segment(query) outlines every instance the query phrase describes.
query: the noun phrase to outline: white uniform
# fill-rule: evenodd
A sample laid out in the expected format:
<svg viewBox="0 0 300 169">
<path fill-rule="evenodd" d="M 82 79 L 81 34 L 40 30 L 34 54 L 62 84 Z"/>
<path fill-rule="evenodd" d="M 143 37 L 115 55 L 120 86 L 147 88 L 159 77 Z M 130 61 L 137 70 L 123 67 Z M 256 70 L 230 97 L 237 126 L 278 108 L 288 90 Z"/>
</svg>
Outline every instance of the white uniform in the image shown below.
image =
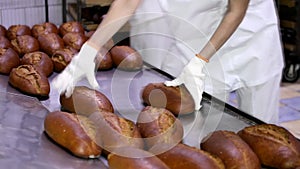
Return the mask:
<svg viewBox="0 0 300 169">
<path fill-rule="evenodd" d="M 279 87 L 283 65 L 283 57 L 278 22 L 278 18 L 273 0 L 251 0 L 245 17 L 240 26 L 232 36 L 212 58 L 206 67 L 205 71 L 207 75 L 205 86 L 205 91 L 225 101 L 229 92 L 236 90 L 239 96 L 240 106 L 239 108 L 252 115 L 266 122 L 273 123 L 277 123 L 278 119 Z M 131 22 L 132 26 L 131 35 L 131 45 L 140 52 L 145 61 L 160 69 L 176 77 L 181 71 L 190 58 L 200 51 L 214 32 L 224 15 L 228 4 L 228 0 L 171 0 L 143 0 Z"/>
</svg>

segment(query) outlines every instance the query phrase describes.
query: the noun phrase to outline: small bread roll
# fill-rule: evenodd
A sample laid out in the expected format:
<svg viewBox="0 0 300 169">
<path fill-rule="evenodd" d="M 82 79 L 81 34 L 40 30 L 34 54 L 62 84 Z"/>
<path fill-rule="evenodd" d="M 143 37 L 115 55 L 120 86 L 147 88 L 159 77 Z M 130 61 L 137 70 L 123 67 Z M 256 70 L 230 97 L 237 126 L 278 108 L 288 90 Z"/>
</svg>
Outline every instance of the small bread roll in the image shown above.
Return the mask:
<svg viewBox="0 0 300 169">
<path fill-rule="evenodd" d="M 14 68 L 18 67 L 20 63 L 20 59 L 18 54 L 12 49 L 10 48 L 6 49 L 4 48 L 0 48 L 0 73 L 2 74 L 6 74 L 6 75 L 10 74 L 11 70 Z"/>
<path fill-rule="evenodd" d="M 56 25 L 50 22 L 43 22 L 45 23 L 37 24 L 33 25 L 31 29 L 32 35 L 33 37 L 38 38 L 38 36 L 42 35 L 43 34 L 54 33 L 58 34 L 58 29 Z"/>
<path fill-rule="evenodd" d="M 13 40 L 14 39 L 18 36 L 25 35 L 31 35 L 31 31 L 30 27 L 26 25 L 19 24 L 17 25 L 12 25 L 8 28 L 6 32 L 7 36 L 6 36 L 9 40 Z"/>
</svg>

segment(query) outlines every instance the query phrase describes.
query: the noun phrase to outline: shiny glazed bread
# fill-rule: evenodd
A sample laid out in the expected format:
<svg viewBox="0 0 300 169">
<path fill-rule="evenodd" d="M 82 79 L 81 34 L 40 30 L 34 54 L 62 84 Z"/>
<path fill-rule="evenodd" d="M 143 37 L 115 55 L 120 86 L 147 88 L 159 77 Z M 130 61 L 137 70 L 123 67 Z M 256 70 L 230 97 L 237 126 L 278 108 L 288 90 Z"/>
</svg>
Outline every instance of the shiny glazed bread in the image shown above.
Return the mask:
<svg viewBox="0 0 300 169">
<path fill-rule="evenodd" d="M 144 150 L 131 147 L 125 147 L 121 149 L 120 149 L 116 152 L 112 153 L 108 155 L 108 164 L 110 169 L 170 169 L 168 166 L 157 157 L 151 153 Z"/>
<path fill-rule="evenodd" d="M 54 33 L 49 33 L 47 34 L 43 34 L 38 37 L 38 40 L 40 45 L 40 49 L 44 52 L 48 54 L 50 56 L 52 56 L 57 50 L 62 49 L 64 48 L 64 44 L 63 40 L 58 34 Z"/>
<path fill-rule="evenodd" d="M 176 145 L 166 144 L 157 144 L 150 149 L 149 151 L 154 154 L 166 164 L 169 168 L 174 169 L 225 169 L 224 163 L 223 163 L 221 159 L 205 151 L 183 144 L 180 143 Z"/>
<path fill-rule="evenodd" d="M 171 112 L 166 109 L 162 108 L 158 108 L 150 106 L 147 106 L 142 110 L 138 116 L 137 121 L 137 126 L 141 134 L 144 139 L 148 149 L 155 145 L 155 144 L 168 143 L 173 144 L 177 144 L 182 141 L 183 135 L 183 127 L 181 123 Z"/>
<path fill-rule="evenodd" d="M 12 25 L 7 29 L 6 34 L 6 35 L 9 40 L 13 40 L 14 39 L 18 36 L 25 35 L 31 35 L 31 31 L 30 27 L 26 25 L 19 24 L 17 25 Z"/>
<path fill-rule="evenodd" d="M 176 116 L 184 114 L 188 114 L 194 112 L 195 108 L 195 104 L 193 99 L 191 95 L 185 87 L 186 86 L 182 85 L 177 87 L 170 87 L 166 86 L 162 83 L 150 83 L 144 87 L 142 91 L 142 98 L 145 103 L 152 106 L 165 108 L 172 112 Z"/>
<path fill-rule="evenodd" d="M 68 21 L 70 22 L 66 22 L 60 25 L 59 28 L 59 33 L 61 36 L 62 37 L 66 34 L 70 32 L 75 32 L 84 34 L 85 32 L 83 26 L 80 22 L 74 21 Z"/>
<path fill-rule="evenodd" d="M 205 138 L 202 140 L 201 145 L 200 144 L 202 150 L 206 151 L 220 158 L 224 163 L 227 169 L 260 169 L 261 167 L 260 161 L 256 155 L 244 140 L 243 140 L 235 133 L 231 131 L 227 131 L 219 130 L 220 131 L 215 131 L 211 133 Z"/>
<path fill-rule="evenodd" d="M 69 46 L 77 50 L 78 51 L 80 50 L 82 46 L 86 41 L 87 40 L 86 36 L 82 33 L 73 32 L 70 32 L 66 33 L 63 37 L 64 45 Z"/>
<path fill-rule="evenodd" d="M 0 48 L 0 73 L 8 75 L 11 71 L 13 68 L 18 67 L 20 63 L 20 59 L 18 55 L 13 49 L 9 48 L 8 49 Z"/>
<path fill-rule="evenodd" d="M 56 25 L 50 22 L 43 22 L 45 23 L 37 24 L 33 25 L 31 29 L 32 35 L 33 37 L 38 38 L 38 36 L 43 34 L 54 33 L 58 34 L 58 29 Z"/>
<path fill-rule="evenodd" d="M 51 58 L 54 65 L 54 71 L 56 72 L 60 72 L 64 70 L 66 66 L 70 63 L 72 59 L 77 52 L 78 51 L 71 49 L 73 48 L 62 48 L 64 49 L 59 49 L 54 52 Z"/>
<path fill-rule="evenodd" d="M 10 48 L 12 48 L 13 47 L 10 41 L 11 40 L 9 40 L 4 36 L 0 36 L 0 48 L 7 48 L 5 49 Z"/>
<path fill-rule="evenodd" d="M 12 44 L 15 51 L 18 52 L 19 55 L 22 56 L 27 53 L 38 51 L 39 51 L 40 47 L 39 43 L 37 39 L 29 35 L 19 35 L 21 36 L 17 36 L 15 39 L 11 40 L 11 44 Z"/>
<path fill-rule="evenodd" d="M 239 136 L 248 143 L 253 150 L 259 158 L 262 164 L 268 166 L 276 168 L 285 169 L 291 169 L 300 168 L 300 143 L 289 131 L 282 127 L 276 125 L 270 124 L 262 124 L 260 125 L 255 125 L 246 127 L 238 132 Z"/>
<path fill-rule="evenodd" d="M 103 48 L 98 52 L 96 59 L 96 65 L 98 65 L 98 70 L 107 70 L 113 68 L 113 64 L 111 54 L 107 49 Z"/>
<path fill-rule="evenodd" d="M 41 74 L 42 73 L 47 77 L 51 75 L 53 71 L 53 63 L 50 57 L 45 53 L 40 51 L 38 51 L 34 52 L 26 53 L 20 60 L 22 65 L 26 64 L 33 65 L 37 71 L 38 70 Z"/>
<path fill-rule="evenodd" d="M 71 96 L 68 98 L 64 95 L 60 95 L 60 103 L 63 109 L 66 111 L 83 115 L 88 116 L 93 113 L 98 111 L 103 110 L 113 113 L 114 111 L 112 104 L 108 98 L 102 93 L 99 91 L 92 89 L 89 88 L 85 86 L 76 86 Z"/>
<path fill-rule="evenodd" d="M 68 150 L 76 156 L 84 158 L 95 158 L 100 156 L 102 149 L 98 146 L 94 140 L 96 135 L 95 128 L 92 122 L 85 117 L 78 115 L 60 111 L 55 111 L 47 114 L 44 121 L 44 127 L 45 131 L 50 138 L 55 142 Z"/>
<path fill-rule="evenodd" d="M 115 46 L 110 49 L 110 51 L 111 55 L 114 66 L 118 69 L 130 71 L 134 71 L 139 70 L 141 69 L 143 65 L 143 61 L 142 58 L 139 53 L 132 48 L 128 46 Z"/>
<path fill-rule="evenodd" d="M 46 76 L 40 73 L 31 65 L 21 65 L 16 68 L 13 68 L 9 75 L 9 84 L 11 85 L 22 92 L 23 92 L 30 95 L 41 96 L 48 96 L 50 91 L 50 85 Z"/>
</svg>

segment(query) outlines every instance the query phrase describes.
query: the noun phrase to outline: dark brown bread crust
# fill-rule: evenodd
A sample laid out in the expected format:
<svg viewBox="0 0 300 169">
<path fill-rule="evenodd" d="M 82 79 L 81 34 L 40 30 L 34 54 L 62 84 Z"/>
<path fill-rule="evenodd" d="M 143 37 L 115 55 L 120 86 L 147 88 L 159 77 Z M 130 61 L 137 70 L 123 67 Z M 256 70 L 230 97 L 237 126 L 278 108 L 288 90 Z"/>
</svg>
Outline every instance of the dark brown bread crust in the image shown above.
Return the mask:
<svg viewBox="0 0 300 169">
<path fill-rule="evenodd" d="M 64 49 L 59 49 L 54 52 L 51 58 L 54 65 L 54 70 L 55 72 L 59 72 L 63 71 L 70 62 L 77 52 L 76 50 L 72 50 L 71 48 L 62 48 Z"/>
<path fill-rule="evenodd" d="M 174 145 L 166 144 L 158 144 L 152 147 L 149 151 L 153 153 L 154 154 L 172 169 L 225 169 L 225 166 L 221 159 L 205 151 L 183 144 L 179 143 L 181 144 Z"/>
<path fill-rule="evenodd" d="M 177 87 L 170 87 L 166 86 L 162 83 L 150 83 L 144 87 L 142 93 L 142 98 L 144 102 L 148 105 L 150 105 L 156 107 L 162 107 L 167 109 L 177 116 L 177 115 L 188 114 L 194 112 L 195 108 L 195 104 L 193 99 L 191 95 L 185 87 L 186 86 L 182 85 Z"/>
<path fill-rule="evenodd" d="M 77 50 L 78 51 L 80 50 L 82 46 L 86 41 L 87 40 L 86 36 L 82 33 L 72 32 L 68 32 L 70 33 L 66 33 L 63 37 L 63 40 L 66 46 L 69 46 Z"/>
<path fill-rule="evenodd" d="M 27 53 L 38 51 L 39 51 L 40 47 L 39 43 L 37 39 L 29 35 L 19 35 L 21 36 L 17 36 L 15 39 L 11 40 L 11 44 L 12 44 L 15 51 L 18 52 L 19 55 L 22 56 Z"/>
<path fill-rule="evenodd" d="M 284 169 L 300 168 L 300 142 L 287 130 L 282 127 L 276 125 L 270 124 L 264 124 L 260 125 L 256 125 L 247 127 L 238 132 L 239 136 L 247 142 L 260 159 L 261 163 L 267 166 Z"/>
<path fill-rule="evenodd" d="M 6 36 L 6 33 L 7 29 L 2 25 L 0 25 L 0 36 Z"/>
<path fill-rule="evenodd" d="M 134 71 L 139 70 L 141 69 L 143 65 L 143 61 L 142 58 L 139 53 L 132 48 L 128 46 L 115 46 L 110 49 L 112 59 L 114 66 L 118 69 L 130 71 Z"/>
<path fill-rule="evenodd" d="M 111 54 L 107 49 L 103 48 L 98 53 L 96 59 L 96 63 L 98 66 L 98 70 L 107 70 L 113 68 L 113 64 Z"/>
<path fill-rule="evenodd" d="M 60 95 L 60 103 L 63 109 L 66 111 L 83 115 L 88 116 L 93 113 L 98 111 L 103 110 L 114 113 L 114 109 L 111 102 L 110 101 L 104 94 L 99 91 L 83 86 L 76 86 L 71 96 L 68 98 L 64 95 Z"/>
<path fill-rule="evenodd" d="M 48 96 L 50 91 L 50 86 L 47 78 L 45 75 L 41 74 L 31 65 L 21 65 L 16 68 L 13 68 L 9 76 L 9 84 L 10 84 L 14 87 L 22 92 L 23 92 L 30 95 L 40 96 L 45 97 L 43 96 Z"/>
<path fill-rule="evenodd" d="M 130 147 L 125 147 L 121 149 L 120 149 L 116 152 L 108 155 L 108 164 L 110 169 L 168 169 L 170 168 L 157 157 L 151 153 L 143 150 Z"/>
<path fill-rule="evenodd" d="M 145 138 L 145 142 L 147 146 L 148 149 L 155 145 L 155 144 L 168 143 L 173 144 L 177 144 L 182 141 L 183 135 L 183 127 L 180 121 L 169 111 L 163 108 L 156 108 L 151 106 L 147 106 L 142 110 L 138 116 L 137 122 L 137 126 L 143 138 Z"/>
<path fill-rule="evenodd" d="M 80 22 L 74 21 L 71 21 L 64 23 L 59 26 L 59 33 L 61 36 L 62 37 L 66 34 L 70 32 L 75 32 L 84 34 L 85 32 L 83 26 Z"/>
<path fill-rule="evenodd" d="M 241 139 L 236 133 L 229 131 L 220 131 L 222 130 L 213 132 L 204 139 L 201 144 L 201 149 L 217 156 L 223 161 L 227 169 L 260 169 L 261 165 L 257 156 L 256 155 L 248 145 L 248 144 Z"/>
<path fill-rule="evenodd" d="M 49 33 L 47 34 L 43 34 L 38 37 L 38 40 L 40 45 L 40 49 L 44 52 L 48 54 L 50 56 L 52 56 L 57 50 L 62 49 L 64 48 L 64 44 L 63 40 L 58 34 L 54 33 Z"/>
<path fill-rule="evenodd" d="M 14 68 L 18 67 L 20 63 L 20 59 L 19 56 L 13 49 L 9 48 L 8 49 L 0 48 L 0 73 L 8 75 L 11 71 Z"/>
<path fill-rule="evenodd" d="M 32 35 L 33 37 L 38 38 L 38 36 L 43 34 L 54 33 L 58 34 L 58 29 L 56 25 L 50 22 L 43 22 L 45 23 L 37 24 L 33 25 L 31 29 Z"/>
<path fill-rule="evenodd" d="M 12 25 L 7 29 L 6 34 L 7 32 L 7 37 L 9 40 L 13 40 L 14 39 L 18 36 L 25 35 L 31 35 L 31 30 L 29 26 L 25 25 L 17 24 L 19 25 Z"/>
<path fill-rule="evenodd" d="M 53 63 L 50 57 L 45 53 L 40 51 L 35 51 L 37 52 L 26 53 L 21 59 L 21 63 L 22 65 L 27 64 L 33 65 L 37 71 L 38 70 L 41 73 L 48 77 L 49 76 L 53 73 Z"/>
<path fill-rule="evenodd" d="M 70 151 L 70 152 L 76 156 L 84 158 L 92 158 L 99 157 L 101 153 L 101 148 L 94 142 L 92 137 L 95 137 L 95 133 L 93 125 L 89 120 L 85 118 L 78 115 L 68 113 L 66 112 L 56 111 L 48 114 L 47 115 L 44 121 L 44 125 L 45 131 L 50 138 L 58 144 Z"/>
<path fill-rule="evenodd" d="M 13 47 L 10 41 L 11 40 L 9 40 L 4 36 L 0 36 L 0 48 L 12 48 Z"/>
</svg>

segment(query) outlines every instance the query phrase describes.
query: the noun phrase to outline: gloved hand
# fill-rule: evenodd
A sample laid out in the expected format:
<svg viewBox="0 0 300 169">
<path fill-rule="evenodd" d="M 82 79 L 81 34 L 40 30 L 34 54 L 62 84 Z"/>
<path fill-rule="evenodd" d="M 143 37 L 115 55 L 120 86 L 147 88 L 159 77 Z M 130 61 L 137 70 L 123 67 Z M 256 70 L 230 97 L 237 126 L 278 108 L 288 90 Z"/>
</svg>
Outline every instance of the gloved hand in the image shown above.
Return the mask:
<svg viewBox="0 0 300 169">
<path fill-rule="evenodd" d="M 91 86 L 91 87 L 95 89 L 99 87 L 97 80 L 96 82 L 95 73 L 95 65 L 96 67 L 95 61 L 96 55 L 97 57 L 98 50 L 94 48 L 87 43 L 85 43 L 81 48 L 79 53 L 78 54 L 74 56 L 72 60 L 64 70 L 54 79 L 52 83 L 53 85 L 58 91 L 61 94 L 65 92 L 65 96 L 68 97 L 72 94 L 75 86 L 77 82 L 85 77 L 88 81 Z"/>
<path fill-rule="evenodd" d="M 206 62 L 203 60 L 197 57 L 193 57 L 189 62 L 184 68 L 180 75 L 175 79 L 171 81 L 167 81 L 163 83 L 167 86 L 178 86 L 182 84 L 184 84 L 192 96 L 194 100 L 195 104 L 195 110 L 199 110 L 201 108 L 201 104 L 200 103 L 202 99 L 202 95 L 204 90 L 204 83 L 205 75 L 203 72 L 203 67 L 205 66 Z"/>
</svg>

